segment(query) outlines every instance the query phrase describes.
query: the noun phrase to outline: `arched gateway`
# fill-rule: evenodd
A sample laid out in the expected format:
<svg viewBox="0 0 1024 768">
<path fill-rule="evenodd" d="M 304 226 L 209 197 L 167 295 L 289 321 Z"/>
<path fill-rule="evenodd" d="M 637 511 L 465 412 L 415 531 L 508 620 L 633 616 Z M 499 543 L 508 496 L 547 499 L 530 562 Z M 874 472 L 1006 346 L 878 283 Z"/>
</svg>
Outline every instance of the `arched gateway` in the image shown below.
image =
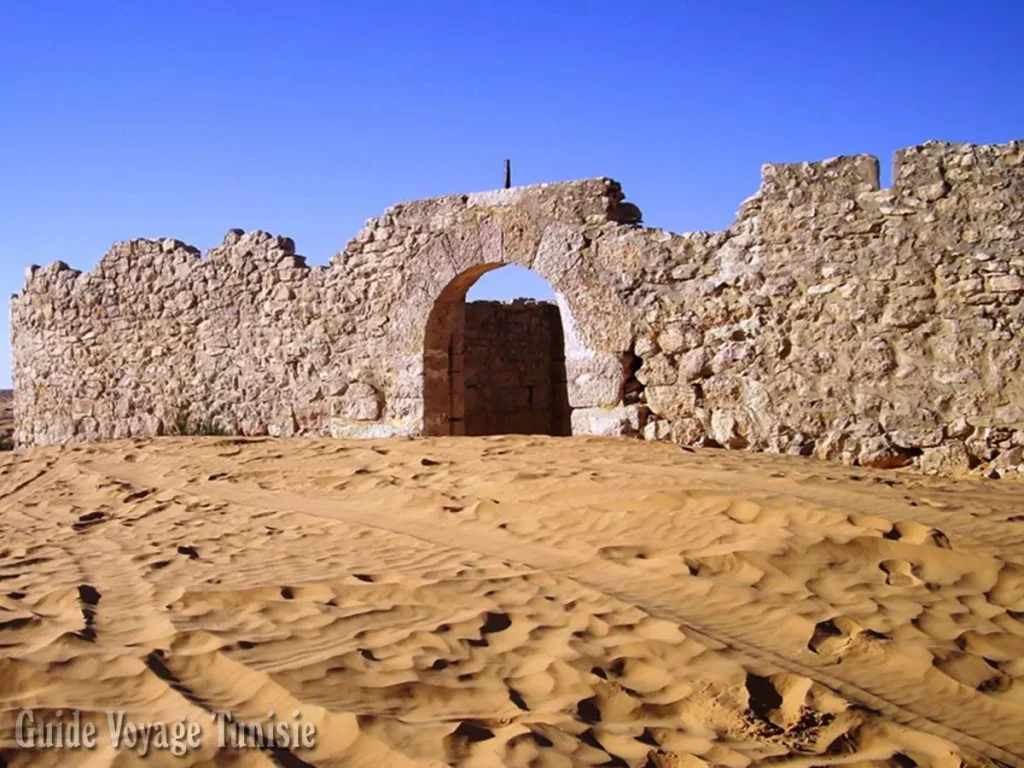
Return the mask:
<svg viewBox="0 0 1024 768">
<path fill-rule="evenodd" d="M 422 355 L 422 432 L 431 435 L 527 432 L 557 435 L 621 432 L 624 387 L 631 372 L 631 323 L 612 287 L 612 281 L 596 263 L 588 232 L 612 220 L 621 197 L 616 184 L 594 179 L 600 193 L 588 199 L 596 210 L 557 210 L 555 196 L 545 200 L 545 187 L 520 188 L 463 197 L 460 210 L 439 220 L 445 226 L 412 261 L 406 285 L 421 287 L 410 292 L 399 313 L 408 323 L 400 327 L 400 342 L 419 341 L 423 345 L 412 353 Z M 555 291 L 556 306 L 489 306 L 464 301 L 467 291 L 485 273 L 514 263 L 544 278 Z M 534 339 L 516 338 L 516 325 L 534 330 Z M 488 344 L 492 350 L 518 350 L 518 354 L 488 354 Z M 490 333 L 475 327 L 490 320 Z"/>
<path fill-rule="evenodd" d="M 635 208 L 623 202 L 619 184 L 606 178 L 402 202 L 369 222 L 326 267 L 308 267 L 289 238 L 231 229 L 221 244 L 205 253 L 172 239 L 117 242 L 92 272 L 80 273 L 61 263 L 29 270 L 25 292 L 13 300 L 17 436 L 21 446 L 170 433 L 372 436 L 514 432 L 635 434 L 622 400 L 633 341 L 632 317 L 616 288 L 630 268 L 596 243 L 640 232 L 628 225 Z M 466 335 L 465 292 L 483 273 L 515 263 L 544 278 L 557 294 L 557 308 L 522 306 L 515 310 L 546 356 L 529 347 L 532 340 L 506 336 L 521 352 L 502 369 L 487 365 L 487 345 L 507 344 L 493 334 Z M 461 367 L 467 352 L 490 377 L 467 388 Z M 471 303 L 472 329 L 503 322 Z M 53 339 L 75 339 L 67 354 Z M 519 410 L 506 408 L 508 397 L 523 399 Z"/>
<path fill-rule="evenodd" d="M 478 273 L 502 267 L 498 265 L 473 270 L 449 283 L 435 303 L 428 320 L 424 344 L 424 432 L 428 435 L 477 435 L 517 433 L 559 435 L 572 434 L 565 362 L 565 342 L 560 310 L 556 303 L 519 300 L 508 303 L 493 301 L 466 301 L 466 283 L 479 277 Z"/>
</svg>

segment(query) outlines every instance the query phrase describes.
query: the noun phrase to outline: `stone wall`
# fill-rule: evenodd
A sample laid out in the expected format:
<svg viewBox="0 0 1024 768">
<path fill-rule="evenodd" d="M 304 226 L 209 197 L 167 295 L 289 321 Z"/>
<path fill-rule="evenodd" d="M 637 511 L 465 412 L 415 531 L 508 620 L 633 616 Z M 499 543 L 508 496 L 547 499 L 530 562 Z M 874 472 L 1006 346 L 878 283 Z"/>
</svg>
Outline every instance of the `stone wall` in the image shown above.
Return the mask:
<svg viewBox="0 0 1024 768">
<path fill-rule="evenodd" d="M 558 307 L 552 303 L 518 300 L 510 303 L 476 301 L 465 304 L 463 375 L 465 382 L 464 422 L 466 435 L 509 434 L 571 435 L 565 373 L 564 344 Z"/>
<path fill-rule="evenodd" d="M 1024 330 L 1024 143 L 996 146 L 930 144 L 897 153 L 893 189 L 879 190 L 877 161 L 870 157 L 842 158 L 819 163 L 764 167 L 760 192 L 743 204 L 737 224 L 726 233 L 671 237 L 667 249 L 687 254 L 667 276 L 657 261 L 641 272 L 636 303 L 648 307 L 638 341 L 647 400 L 660 419 L 647 425 L 648 434 L 688 442 L 711 441 L 721 445 L 806 454 L 870 466 L 899 466 L 913 461 L 928 471 L 959 470 L 994 459 L 1002 466 L 1020 465 L 1024 431 L 1024 382 L 1020 374 L 1021 335 Z M 608 261 L 632 251 L 631 236 L 608 240 Z"/>
<path fill-rule="evenodd" d="M 30 269 L 24 291 L 11 300 L 17 442 L 22 446 L 215 428 L 244 434 L 370 436 L 453 433 L 449 353 L 467 288 L 484 272 L 513 262 L 534 270 L 555 288 L 562 321 L 572 430 L 804 454 L 869 466 L 917 465 L 926 471 L 1005 470 L 1021 463 L 1024 428 L 1020 341 L 1024 328 L 1024 142 L 984 146 L 931 143 L 897 152 L 892 189 L 879 189 L 877 159 L 863 156 L 763 167 L 760 190 L 742 204 L 735 224 L 723 232 L 676 234 L 643 227 L 616 183 L 605 178 L 397 204 L 365 227 L 327 267 L 307 267 L 288 238 L 233 231 L 202 260 L 196 250 L 174 240 L 139 240 L 116 244 L 91 273 L 81 273 L 61 263 Z"/>
</svg>

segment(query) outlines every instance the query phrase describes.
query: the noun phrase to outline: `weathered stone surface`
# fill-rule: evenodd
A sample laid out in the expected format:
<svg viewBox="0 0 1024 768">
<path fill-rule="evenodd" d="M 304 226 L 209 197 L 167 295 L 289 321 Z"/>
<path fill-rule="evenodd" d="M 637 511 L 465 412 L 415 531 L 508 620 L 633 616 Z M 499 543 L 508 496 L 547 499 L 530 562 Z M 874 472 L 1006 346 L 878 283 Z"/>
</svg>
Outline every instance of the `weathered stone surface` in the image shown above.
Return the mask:
<svg viewBox="0 0 1024 768">
<path fill-rule="evenodd" d="M 458 416 L 463 420 L 465 435 L 512 434 L 540 434 L 569 435 L 570 431 L 563 341 L 558 307 L 552 303 L 529 300 L 516 300 L 511 302 L 479 301 L 466 304 L 461 365 L 463 402 Z"/>
<path fill-rule="evenodd" d="M 925 450 L 922 454 L 920 460 L 921 470 L 927 474 L 936 474 L 953 475 L 966 473 L 971 467 L 970 456 L 964 443 L 956 441 L 938 447 Z"/>
<path fill-rule="evenodd" d="M 11 302 L 17 443 L 22 446 L 155 434 L 179 424 L 210 425 L 247 434 L 364 435 L 450 433 L 452 414 L 437 411 L 450 388 L 449 342 L 465 292 L 486 271 L 511 262 L 531 267 L 554 287 L 559 302 L 573 430 L 804 454 L 860 465 L 895 466 L 911 462 L 932 473 L 1013 461 L 1012 447 L 1024 445 L 1024 388 L 1020 344 L 1024 326 L 1024 142 L 982 146 L 932 142 L 897 152 L 892 189 L 878 189 L 878 160 L 864 156 L 763 167 L 760 190 L 742 203 L 736 222 L 725 231 L 676 234 L 639 226 L 638 213 L 611 179 L 598 179 L 400 203 L 369 222 L 326 267 L 308 267 L 289 238 L 232 229 L 206 256 L 173 238 L 116 243 L 91 273 L 79 273 L 62 262 L 27 269 L 25 288 Z"/>
<path fill-rule="evenodd" d="M 1000 453 L 996 458 L 994 462 L 996 468 L 1002 471 L 1024 471 L 1024 447 L 1018 445 L 1010 448 Z"/>
<path fill-rule="evenodd" d="M 737 418 L 736 412 L 726 409 L 715 409 L 711 415 L 711 435 L 715 442 L 724 447 L 733 448 L 745 448 L 749 441 L 745 435 L 741 420 Z"/>
<path fill-rule="evenodd" d="M 642 429 L 641 414 L 636 406 L 617 406 L 613 408 L 577 408 L 572 411 L 571 421 L 573 434 L 587 434 L 618 437 L 636 436 Z"/>
<path fill-rule="evenodd" d="M 707 366 L 708 364 L 706 350 L 702 347 L 698 347 L 687 352 L 681 358 L 678 368 L 678 377 L 680 381 L 691 382 L 697 380 L 708 374 Z"/>
<path fill-rule="evenodd" d="M 379 396 L 374 387 L 364 382 L 353 382 L 346 390 L 344 396 L 344 416 L 351 420 L 362 421 L 374 421 L 379 418 L 381 410 Z"/>
<path fill-rule="evenodd" d="M 702 343 L 702 334 L 699 329 L 682 325 L 678 323 L 669 323 L 660 333 L 657 338 L 660 348 L 667 353 L 678 353 L 693 349 Z"/>
<path fill-rule="evenodd" d="M 646 359 L 636 374 L 637 380 L 644 385 L 661 385 L 674 384 L 678 377 L 678 371 L 673 361 L 666 356 L 658 354 Z"/>
<path fill-rule="evenodd" d="M 643 436 L 645 440 L 666 440 L 670 438 L 672 429 L 672 422 L 661 419 L 655 420 L 648 420 L 643 429 Z"/>
<path fill-rule="evenodd" d="M 652 412 L 664 418 L 672 420 L 694 415 L 697 402 L 696 394 L 692 386 L 681 384 L 660 386 L 649 386 L 645 391 L 647 402 Z"/>
<path fill-rule="evenodd" d="M 583 356 L 573 356 L 566 358 L 565 365 L 568 388 L 568 397 L 569 405 L 574 408 L 611 407 L 621 402 L 626 375 L 624 360 L 618 355 L 606 353 Z"/>
</svg>

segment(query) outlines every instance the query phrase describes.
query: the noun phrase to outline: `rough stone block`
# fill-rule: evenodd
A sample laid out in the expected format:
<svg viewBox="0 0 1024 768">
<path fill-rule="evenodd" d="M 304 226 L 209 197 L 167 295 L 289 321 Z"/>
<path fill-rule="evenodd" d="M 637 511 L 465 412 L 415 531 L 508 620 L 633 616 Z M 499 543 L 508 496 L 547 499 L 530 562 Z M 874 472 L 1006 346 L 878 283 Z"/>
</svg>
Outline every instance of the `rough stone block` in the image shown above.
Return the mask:
<svg viewBox="0 0 1024 768">
<path fill-rule="evenodd" d="M 667 385 L 676 383 L 678 373 L 675 364 L 666 356 L 661 353 L 646 360 L 636 374 L 637 381 L 645 385 Z"/>
<path fill-rule="evenodd" d="M 413 425 L 405 424 L 396 424 L 376 422 L 351 422 L 341 419 L 332 419 L 329 424 L 329 435 L 333 438 L 378 438 L 407 437 L 415 434 L 416 429 Z"/>
<path fill-rule="evenodd" d="M 621 356 L 613 354 L 594 354 L 589 356 L 567 358 L 565 362 L 569 405 L 575 408 L 602 407 L 614 406 L 619 403 L 622 399 L 627 370 L 625 362 Z"/>
<path fill-rule="evenodd" d="M 955 441 L 936 447 L 923 450 L 919 460 L 921 470 L 927 474 L 938 474 L 953 475 L 967 473 L 971 467 L 971 459 L 966 447 L 961 441 Z"/>
<path fill-rule="evenodd" d="M 645 391 L 648 405 L 652 412 L 667 419 L 673 420 L 694 415 L 696 407 L 696 395 L 692 386 L 684 384 L 647 387 Z"/>
<path fill-rule="evenodd" d="M 729 448 L 742 448 L 747 447 L 749 440 L 743 435 L 742 422 L 734 411 L 723 409 L 715 409 L 711 414 L 711 436 L 719 445 Z"/>
<path fill-rule="evenodd" d="M 349 419 L 359 421 L 374 421 L 380 417 L 381 409 L 380 396 L 374 387 L 363 382 L 355 382 L 350 384 L 343 397 L 343 415 Z"/>
<path fill-rule="evenodd" d="M 544 231 L 531 266 L 532 270 L 543 277 L 552 285 L 557 285 L 562 278 L 581 257 L 584 240 L 582 234 L 578 229 L 559 222 L 555 222 L 548 225 Z"/>
<path fill-rule="evenodd" d="M 618 437 L 636 436 L 639 416 L 636 408 L 628 406 L 619 406 L 614 408 L 579 408 L 572 411 L 571 419 L 572 435 L 594 435 Z"/>
<path fill-rule="evenodd" d="M 670 354 L 675 354 L 687 351 L 699 346 L 703 343 L 703 334 L 699 329 L 680 323 L 673 323 L 665 326 L 658 337 L 658 343 L 663 351 Z"/>
</svg>

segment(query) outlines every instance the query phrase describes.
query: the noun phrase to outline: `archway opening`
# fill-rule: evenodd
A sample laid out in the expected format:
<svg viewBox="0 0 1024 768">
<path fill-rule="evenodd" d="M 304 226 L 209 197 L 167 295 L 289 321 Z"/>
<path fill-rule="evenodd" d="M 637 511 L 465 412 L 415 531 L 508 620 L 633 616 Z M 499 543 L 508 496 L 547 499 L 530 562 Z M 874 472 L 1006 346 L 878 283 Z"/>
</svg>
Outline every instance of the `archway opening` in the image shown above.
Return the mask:
<svg viewBox="0 0 1024 768">
<path fill-rule="evenodd" d="M 553 290 L 543 279 L 523 267 L 489 264 L 473 267 L 449 283 L 438 298 L 429 316 L 424 341 L 424 431 L 426 435 L 571 434 L 570 411 L 567 389 L 564 332 L 559 307 Z"/>
</svg>

